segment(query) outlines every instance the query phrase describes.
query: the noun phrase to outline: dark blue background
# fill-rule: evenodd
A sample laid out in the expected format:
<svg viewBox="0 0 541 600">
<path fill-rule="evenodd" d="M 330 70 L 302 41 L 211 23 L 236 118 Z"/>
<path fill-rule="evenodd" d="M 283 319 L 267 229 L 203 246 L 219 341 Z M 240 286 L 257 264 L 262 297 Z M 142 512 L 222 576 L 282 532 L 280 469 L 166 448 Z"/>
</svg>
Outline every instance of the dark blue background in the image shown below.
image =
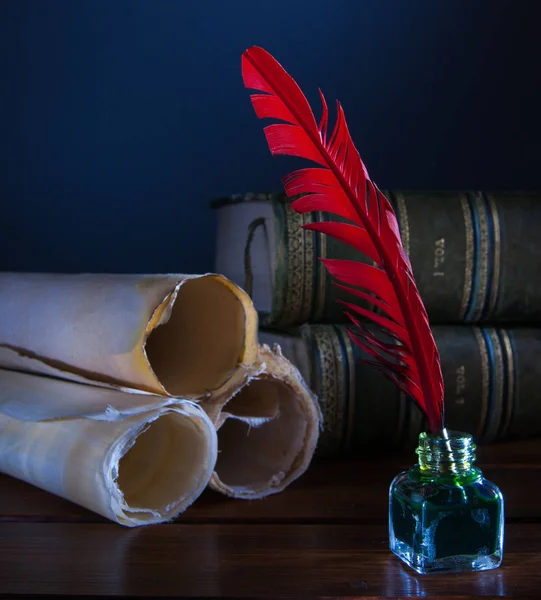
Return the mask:
<svg viewBox="0 0 541 600">
<path fill-rule="evenodd" d="M 202 272 L 213 269 L 215 215 L 207 206 L 214 197 L 240 192 L 280 190 L 280 178 L 296 164 L 271 156 L 241 80 L 240 57 L 245 48 L 257 43 L 272 53 L 297 80 L 312 102 L 320 85 L 330 102 L 342 100 L 353 138 L 379 187 L 423 187 L 495 189 L 541 189 L 540 67 L 539 0 L 272 0 L 127 0 L 3 0 L 0 4 L 1 85 L 0 128 L 0 270 L 147 272 Z"/>
</svg>

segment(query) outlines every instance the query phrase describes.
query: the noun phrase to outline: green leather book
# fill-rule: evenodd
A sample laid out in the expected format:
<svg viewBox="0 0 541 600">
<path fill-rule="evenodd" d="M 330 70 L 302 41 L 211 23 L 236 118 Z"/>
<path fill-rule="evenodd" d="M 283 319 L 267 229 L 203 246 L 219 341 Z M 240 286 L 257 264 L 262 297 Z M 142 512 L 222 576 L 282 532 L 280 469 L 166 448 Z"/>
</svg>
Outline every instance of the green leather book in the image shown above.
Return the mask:
<svg viewBox="0 0 541 600">
<path fill-rule="evenodd" d="M 260 343 L 279 344 L 284 355 L 297 366 L 311 389 L 318 397 L 324 418 L 318 452 L 318 456 L 354 455 L 369 452 L 371 447 L 379 448 L 383 438 L 387 447 L 414 449 L 420 432 L 427 429 L 423 414 L 414 402 L 374 368 L 359 361 L 367 357 L 348 337 L 345 325 L 304 325 L 291 333 L 260 330 Z M 503 328 L 456 325 L 433 325 L 432 329 L 440 354 L 445 387 L 445 423 L 448 428 L 471 433 L 479 444 L 541 434 L 541 403 L 538 398 L 541 387 L 541 329 L 523 327 Z"/>
<path fill-rule="evenodd" d="M 407 191 L 384 191 L 395 209 L 399 223 L 403 245 L 410 258 L 418 288 L 432 323 L 526 323 L 541 320 L 541 192 Z M 235 195 L 212 203 L 218 220 L 215 270 L 224 274 L 249 292 L 259 313 L 262 325 L 284 329 L 307 323 L 338 323 L 346 321 L 336 298 L 349 296 L 335 287 L 319 258 L 341 258 L 367 261 L 360 253 L 327 236 L 302 229 L 302 224 L 327 218 L 323 213 L 299 215 L 291 209 L 289 200 L 281 193 Z"/>
</svg>

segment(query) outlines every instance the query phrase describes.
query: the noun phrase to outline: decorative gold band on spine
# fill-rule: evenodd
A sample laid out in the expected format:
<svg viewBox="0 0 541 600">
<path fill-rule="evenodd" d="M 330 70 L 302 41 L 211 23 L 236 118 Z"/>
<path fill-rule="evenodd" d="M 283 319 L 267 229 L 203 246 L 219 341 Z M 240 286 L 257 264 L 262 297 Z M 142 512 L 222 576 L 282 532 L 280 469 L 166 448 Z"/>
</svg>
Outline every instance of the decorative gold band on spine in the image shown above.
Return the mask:
<svg viewBox="0 0 541 600">
<path fill-rule="evenodd" d="M 287 283 L 284 295 L 284 304 L 282 313 L 279 317 L 277 325 L 287 327 L 303 321 L 305 293 L 307 285 L 311 285 L 311 278 L 308 280 L 309 262 L 313 263 L 312 253 L 307 261 L 309 251 L 306 244 L 306 238 L 310 238 L 313 250 L 313 241 L 312 232 L 307 232 L 301 228 L 304 221 L 303 216 L 293 211 L 289 203 L 285 201 L 285 247 L 278 247 L 278 253 L 287 251 Z M 311 236 L 306 236 L 306 232 Z"/>
<path fill-rule="evenodd" d="M 409 256 L 410 252 L 410 232 L 407 208 L 405 199 L 403 194 L 399 192 L 395 192 L 396 204 L 396 209 L 399 225 L 402 243 L 402 244 L 407 255 Z"/>
<path fill-rule="evenodd" d="M 486 334 L 490 341 L 492 351 L 493 361 L 491 367 L 491 374 L 492 390 L 488 413 L 488 420 L 483 438 L 484 442 L 491 442 L 496 440 L 500 428 L 504 399 L 504 373 L 502 349 L 497 331 L 493 328 L 486 328 Z"/>
<path fill-rule="evenodd" d="M 317 283 L 314 287 L 316 295 L 314 299 L 315 312 L 314 321 L 318 322 L 322 321 L 326 303 L 327 301 L 326 295 L 328 272 L 324 264 L 318 259 L 313 268 L 316 269 L 317 277 Z M 319 233 L 315 233 L 319 247 L 318 256 L 323 259 L 327 258 L 327 236 Z M 318 211 L 317 218 L 321 222 L 323 219 L 323 213 Z M 316 256 L 314 256 L 314 262 L 316 262 Z"/>
<path fill-rule="evenodd" d="M 472 327 L 478 344 L 481 364 L 481 384 L 482 388 L 479 419 L 477 429 L 474 436 L 479 441 L 484 429 L 487 416 L 489 401 L 489 357 L 485 339 L 479 327 Z"/>
<path fill-rule="evenodd" d="M 304 323 L 309 320 L 312 307 L 312 295 L 314 292 L 314 286 L 313 284 L 315 263 L 314 252 L 315 243 L 314 242 L 315 233 L 309 230 L 303 230 L 303 244 L 304 258 L 304 272 L 302 277 L 304 285 L 298 323 Z M 313 222 L 313 217 L 311 213 L 307 213 L 303 215 L 303 224 L 307 224 Z"/>
<path fill-rule="evenodd" d="M 491 288 L 489 294 L 487 309 L 484 318 L 487 320 L 492 319 L 498 297 L 500 282 L 501 258 L 501 231 L 499 214 L 495 200 L 493 196 L 487 194 L 486 197 L 488 201 L 492 218 L 493 226 L 493 242 L 492 247 L 493 257 L 492 266 L 493 264 Z"/>
<path fill-rule="evenodd" d="M 342 347 L 345 351 L 341 350 L 342 360 L 340 361 L 342 365 L 347 365 L 347 370 L 343 374 L 343 393 L 347 394 L 345 401 L 347 405 L 346 418 L 346 428 L 345 437 L 343 445 L 344 449 L 348 450 L 351 448 L 353 440 L 353 433 L 355 425 L 357 404 L 356 375 L 356 371 L 357 361 L 356 361 L 352 342 L 345 328 L 335 329 L 337 337 L 341 334 Z"/>
<path fill-rule="evenodd" d="M 509 428 L 514 407 L 515 368 L 515 363 L 512 345 L 508 331 L 504 329 L 500 329 L 500 334 L 503 341 L 503 348 L 505 359 L 504 363 L 506 366 L 505 374 L 504 375 L 507 387 L 507 391 L 505 401 L 502 417 L 502 422 L 500 432 L 500 437 L 505 437 Z"/>
<path fill-rule="evenodd" d="M 479 235 L 477 251 L 478 253 L 478 268 L 476 280 L 477 282 L 477 287 L 475 295 L 475 305 L 471 314 L 470 322 L 480 322 L 487 298 L 489 273 L 489 258 L 488 254 L 490 245 L 487 214 L 486 206 L 480 193 L 475 193 L 474 204 L 477 214 L 479 230 Z"/>
<path fill-rule="evenodd" d="M 468 200 L 466 194 L 461 194 L 461 204 L 464 220 L 466 248 L 464 280 L 463 295 L 460 310 L 459 320 L 463 321 L 465 317 L 470 301 L 472 290 L 473 266 L 474 253 L 473 222 Z"/>
<path fill-rule="evenodd" d="M 323 417 L 324 429 L 321 435 L 318 453 L 325 455 L 336 455 L 342 448 L 342 435 L 346 410 L 345 404 L 347 400 L 344 387 L 345 377 L 342 355 L 336 335 L 332 335 L 333 329 L 327 327 L 312 326 L 312 331 L 316 364 L 320 367 L 314 371 L 319 374 L 313 384 L 318 397 Z"/>
</svg>

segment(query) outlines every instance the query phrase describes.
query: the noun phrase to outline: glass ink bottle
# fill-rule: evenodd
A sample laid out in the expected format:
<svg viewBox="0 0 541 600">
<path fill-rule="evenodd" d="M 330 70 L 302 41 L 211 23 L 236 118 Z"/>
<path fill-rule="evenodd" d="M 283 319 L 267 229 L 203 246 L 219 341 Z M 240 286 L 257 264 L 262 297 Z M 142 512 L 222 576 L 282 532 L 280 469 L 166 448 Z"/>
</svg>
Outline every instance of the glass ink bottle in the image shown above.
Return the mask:
<svg viewBox="0 0 541 600">
<path fill-rule="evenodd" d="M 397 475 L 391 483 L 389 493 L 389 539 L 391 551 L 419 574 L 480 571 L 497 568 L 501 563 L 503 556 L 504 526 L 504 499 L 498 487 L 484 478 L 481 470 L 474 465 L 476 447 L 470 434 L 444 430 L 437 434 L 420 433 L 417 451 L 418 463 L 408 470 Z"/>
</svg>

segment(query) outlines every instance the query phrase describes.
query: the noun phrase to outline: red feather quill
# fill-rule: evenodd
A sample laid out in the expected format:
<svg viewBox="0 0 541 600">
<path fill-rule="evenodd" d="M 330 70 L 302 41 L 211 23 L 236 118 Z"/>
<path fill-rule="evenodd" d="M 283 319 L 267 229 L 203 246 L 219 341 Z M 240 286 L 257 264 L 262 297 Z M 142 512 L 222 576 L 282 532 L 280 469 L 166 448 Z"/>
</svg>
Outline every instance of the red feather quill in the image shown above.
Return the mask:
<svg viewBox="0 0 541 600">
<path fill-rule="evenodd" d="M 329 133 L 327 104 L 321 90 L 322 115 L 318 124 L 307 100 L 295 81 L 266 50 L 254 46 L 242 54 L 242 74 L 245 87 L 263 92 L 250 95 L 252 103 L 258 118 L 272 118 L 283 122 L 265 126 L 264 131 L 272 155 L 290 155 L 310 160 L 319 166 L 297 170 L 285 177 L 283 183 L 288 197 L 301 196 L 291 204 L 298 213 L 322 211 L 345 218 L 347 222 L 330 221 L 308 224 L 306 228 L 331 236 L 359 250 L 374 262 L 375 266 L 359 262 L 342 260 L 323 260 L 328 272 L 342 284 L 336 284 L 349 293 L 371 302 L 380 312 L 374 312 L 350 302 L 343 302 L 346 313 L 354 325 L 349 334 L 354 343 L 375 359 L 366 361 L 379 370 L 417 403 L 426 416 L 431 431 L 435 433 L 443 429 L 443 405 L 444 389 L 439 353 L 429 325 L 428 317 L 415 283 L 410 262 L 402 244 L 397 220 L 392 206 L 372 180 L 350 136 L 341 104 L 337 101 L 337 117 L 333 129 Z M 385 343 L 365 326 L 366 320 L 371 321 L 391 339 Z"/>
</svg>

